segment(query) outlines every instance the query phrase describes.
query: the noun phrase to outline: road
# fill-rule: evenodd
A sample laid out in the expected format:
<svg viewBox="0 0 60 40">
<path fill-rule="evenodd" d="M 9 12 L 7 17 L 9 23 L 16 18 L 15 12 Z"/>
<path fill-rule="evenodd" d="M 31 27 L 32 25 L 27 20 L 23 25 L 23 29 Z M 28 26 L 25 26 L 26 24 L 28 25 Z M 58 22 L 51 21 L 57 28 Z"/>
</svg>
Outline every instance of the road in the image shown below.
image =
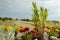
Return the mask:
<svg viewBox="0 0 60 40">
<path fill-rule="evenodd" d="M 15 24 L 23 27 L 29 27 L 31 31 L 34 27 L 34 26 L 30 24 L 24 23 L 25 22 L 16 21 Z"/>
</svg>

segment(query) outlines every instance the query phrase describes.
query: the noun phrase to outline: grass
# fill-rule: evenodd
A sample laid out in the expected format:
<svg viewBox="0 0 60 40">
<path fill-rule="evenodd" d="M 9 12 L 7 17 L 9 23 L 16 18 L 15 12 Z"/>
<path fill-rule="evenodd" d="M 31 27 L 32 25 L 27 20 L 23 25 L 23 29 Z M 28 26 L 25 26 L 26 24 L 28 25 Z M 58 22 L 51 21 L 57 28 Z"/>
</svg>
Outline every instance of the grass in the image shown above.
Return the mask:
<svg viewBox="0 0 60 40">
<path fill-rule="evenodd" d="M 20 21 L 20 22 L 28 24 L 35 24 L 31 21 Z"/>
<path fill-rule="evenodd" d="M 22 23 L 34 25 L 35 24 L 31 21 L 24 21 L 16 20 L 18 21 L 14 20 L 9 20 L 11 21 L 2 21 L 0 25 L 0 27 L 2 27 L 10 25 L 14 25 L 15 21 L 16 23 L 17 21 Z M 46 24 L 46 26 L 58 26 L 56 27 L 60 28 L 60 23 L 58 21 L 57 23 L 52 21 L 48 21 Z"/>
<path fill-rule="evenodd" d="M 17 21 L 16 20 L 13 20 L 9 21 L 2 21 L 2 26 L 0 23 L 0 28 L 3 28 L 7 25 L 13 25 L 13 24 L 18 21 L 18 22 L 29 24 L 35 24 L 31 21 L 21 21 L 17 20 Z M 49 21 L 49 22 L 46 23 L 46 26 L 53 26 L 54 25 L 58 27 L 59 29 L 60 27 L 60 23 L 59 22 L 57 23 Z M 15 27 L 15 26 L 14 25 L 14 27 Z"/>
<path fill-rule="evenodd" d="M 46 26 L 58 26 L 56 27 L 60 29 L 60 22 L 52 21 L 48 21 L 46 24 Z M 19 21 L 21 22 L 34 25 L 35 24 L 31 21 L 32 22 L 28 21 Z"/>
</svg>

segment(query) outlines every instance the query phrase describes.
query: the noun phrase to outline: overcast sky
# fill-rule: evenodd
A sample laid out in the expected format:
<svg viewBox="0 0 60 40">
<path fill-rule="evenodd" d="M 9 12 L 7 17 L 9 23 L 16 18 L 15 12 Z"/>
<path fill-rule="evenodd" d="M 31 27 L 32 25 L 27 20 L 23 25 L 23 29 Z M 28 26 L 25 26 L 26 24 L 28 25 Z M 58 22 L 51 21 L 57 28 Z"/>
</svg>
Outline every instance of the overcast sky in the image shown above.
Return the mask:
<svg viewBox="0 0 60 40">
<path fill-rule="evenodd" d="M 36 2 L 36 3 L 39 9 L 42 5 L 42 7 L 47 8 L 49 13 L 48 20 L 56 20 L 60 21 L 60 0 L 0 0 L 0 16 L 2 17 L 6 17 L 19 18 L 19 19 L 23 18 L 27 18 L 31 19 L 32 18 L 32 14 L 33 14 L 32 10 L 33 6 L 32 8 L 32 2 Z"/>
</svg>

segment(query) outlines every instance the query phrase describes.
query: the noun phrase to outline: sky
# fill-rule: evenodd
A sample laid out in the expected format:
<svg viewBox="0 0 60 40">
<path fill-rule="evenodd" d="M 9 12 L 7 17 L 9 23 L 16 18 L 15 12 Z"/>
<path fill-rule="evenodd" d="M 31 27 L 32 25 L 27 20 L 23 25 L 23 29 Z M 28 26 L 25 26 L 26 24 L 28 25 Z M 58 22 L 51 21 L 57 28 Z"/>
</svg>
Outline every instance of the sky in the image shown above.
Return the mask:
<svg viewBox="0 0 60 40">
<path fill-rule="evenodd" d="M 32 8 L 33 10 L 32 3 L 32 2 L 36 2 L 38 9 L 41 7 L 47 8 L 48 10 L 49 15 L 48 16 L 47 20 L 53 20 L 60 21 L 60 0 L 0 0 L 0 17 L 9 17 L 21 19 L 25 18 L 32 19 L 32 15 L 33 13 Z"/>
</svg>

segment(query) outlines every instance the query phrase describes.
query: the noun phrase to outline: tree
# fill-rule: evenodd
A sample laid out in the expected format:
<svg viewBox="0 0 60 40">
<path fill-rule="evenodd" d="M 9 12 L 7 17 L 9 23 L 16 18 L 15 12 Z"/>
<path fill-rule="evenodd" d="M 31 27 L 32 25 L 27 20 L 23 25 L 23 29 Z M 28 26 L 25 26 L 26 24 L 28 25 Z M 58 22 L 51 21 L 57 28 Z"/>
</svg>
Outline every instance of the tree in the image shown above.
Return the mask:
<svg viewBox="0 0 60 40">
<path fill-rule="evenodd" d="M 6 20 L 10 19 L 8 17 L 4 17 L 5 21 Z"/>
<path fill-rule="evenodd" d="M 2 17 L 0 17 L 0 20 L 2 20 Z"/>
<path fill-rule="evenodd" d="M 13 18 L 8 18 L 9 20 L 13 20 Z"/>
</svg>

